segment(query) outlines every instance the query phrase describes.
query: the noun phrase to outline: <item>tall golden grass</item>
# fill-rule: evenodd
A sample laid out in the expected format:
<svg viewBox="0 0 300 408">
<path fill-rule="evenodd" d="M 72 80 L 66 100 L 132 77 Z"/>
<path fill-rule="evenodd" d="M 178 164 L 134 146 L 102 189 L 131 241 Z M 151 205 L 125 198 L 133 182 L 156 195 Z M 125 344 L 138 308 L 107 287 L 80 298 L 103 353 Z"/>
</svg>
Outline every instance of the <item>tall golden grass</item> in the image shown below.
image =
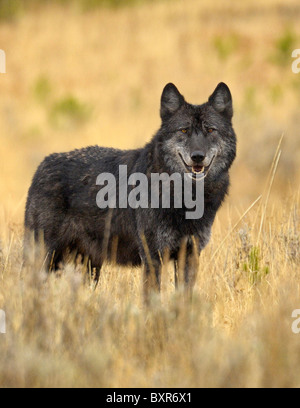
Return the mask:
<svg viewBox="0 0 300 408">
<path fill-rule="evenodd" d="M 291 72 L 291 48 L 300 48 L 299 4 L 296 0 L 278 0 L 233 2 L 188 0 L 149 3 L 130 8 L 94 10 L 84 13 L 71 5 L 64 8 L 52 5 L 29 11 L 12 22 L 2 22 L 0 26 L 0 46 L 7 54 L 7 74 L 0 76 L 0 197 L 0 308 L 6 311 L 7 333 L 0 336 L 0 387 L 7 387 L 203 387 L 299 387 L 299 336 L 292 332 L 292 311 L 299 308 L 299 161 L 300 157 L 299 126 L 299 77 Z M 70 264 L 60 277 L 44 274 L 41 264 L 28 269 L 22 268 L 23 219 L 26 194 L 36 167 L 46 154 L 92 144 L 125 148 L 142 146 L 159 126 L 159 99 L 163 86 L 170 81 L 174 82 L 191 103 L 204 102 L 220 80 L 229 84 L 235 101 L 235 127 L 239 140 L 238 157 L 232 171 L 231 194 L 216 220 L 211 242 L 202 254 L 195 292 L 192 303 L 183 302 L 182 292 L 175 293 L 171 264 L 164 267 L 161 301 L 154 297 L 151 308 L 144 308 L 142 301 L 142 270 L 105 265 L 97 290 Z"/>
<path fill-rule="evenodd" d="M 182 292 L 174 293 L 172 268 L 166 264 L 163 275 L 162 302 L 154 298 L 150 309 L 142 305 L 142 274 L 140 270 L 123 269 L 105 265 L 98 288 L 88 284 L 81 273 L 68 266 L 61 277 L 46 275 L 41 268 L 21 269 L 21 237 L 7 231 L 8 239 L 2 253 L 1 262 L 1 306 L 6 311 L 7 335 L 1 335 L 0 351 L 0 384 L 4 387 L 193 387 L 277 387 L 299 387 L 299 336 L 292 332 L 292 311 L 299 308 L 299 194 L 281 207 L 269 207 L 259 239 L 260 221 L 264 209 L 257 204 L 223 242 L 224 228 L 217 218 L 212 243 L 203 253 L 195 292 L 192 303 L 183 302 Z M 229 221 L 240 219 L 239 214 L 232 209 L 228 211 Z"/>
</svg>

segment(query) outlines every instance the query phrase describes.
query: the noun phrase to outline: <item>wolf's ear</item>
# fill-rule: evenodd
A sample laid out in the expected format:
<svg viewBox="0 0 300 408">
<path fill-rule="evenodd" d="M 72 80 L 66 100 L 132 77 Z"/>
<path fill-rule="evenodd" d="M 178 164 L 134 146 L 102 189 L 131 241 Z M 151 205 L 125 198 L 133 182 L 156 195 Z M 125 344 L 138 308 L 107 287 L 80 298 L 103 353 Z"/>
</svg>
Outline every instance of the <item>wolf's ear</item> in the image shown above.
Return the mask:
<svg viewBox="0 0 300 408">
<path fill-rule="evenodd" d="M 161 105 L 160 114 L 163 121 L 167 119 L 172 115 L 182 106 L 184 102 L 184 98 L 180 93 L 174 84 L 170 83 L 164 88 L 161 99 Z"/>
<path fill-rule="evenodd" d="M 233 109 L 232 98 L 231 93 L 228 87 L 225 83 L 220 83 L 217 87 L 214 92 L 210 97 L 209 100 L 209 104 L 218 112 L 223 115 L 227 118 L 231 120 L 233 116 Z"/>
</svg>

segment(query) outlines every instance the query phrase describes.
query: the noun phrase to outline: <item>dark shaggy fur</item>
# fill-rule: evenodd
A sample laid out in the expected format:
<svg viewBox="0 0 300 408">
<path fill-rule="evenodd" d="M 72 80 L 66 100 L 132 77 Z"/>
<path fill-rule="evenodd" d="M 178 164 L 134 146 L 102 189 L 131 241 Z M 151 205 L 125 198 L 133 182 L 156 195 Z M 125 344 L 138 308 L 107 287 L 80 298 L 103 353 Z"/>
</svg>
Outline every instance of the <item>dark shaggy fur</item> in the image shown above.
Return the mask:
<svg viewBox="0 0 300 408">
<path fill-rule="evenodd" d="M 233 108 L 231 94 L 227 86 L 221 82 L 206 104 L 200 105 L 188 104 L 173 84 L 168 84 L 164 89 L 161 100 L 161 110 L 162 126 L 151 141 L 142 149 L 126 151 L 104 148 L 96 146 L 61 154 L 54 154 L 46 158 L 36 172 L 29 193 L 26 209 L 25 224 L 26 230 L 25 245 L 28 246 L 30 233 L 34 232 L 37 240 L 39 232 L 43 231 L 50 265 L 51 257 L 55 268 L 62 261 L 67 251 L 75 251 L 83 256 L 87 256 L 99 275 L 104 259 L 111 257 L 113 242 L 117 243 L 116 261 L 123 265 L 145 265 L 146 276 L 151 276 L 150 271 L 155 271 L 156 283 L 159 288 L 160 282 L 161 256 L 167 249 L 177 268 L 180 254 L 184 254 L 183 279 L 188 286 L 193 286 L 198 266 L 196 260 L 210 239 L 211 229 L 216 214 L 228 191 L 229 183 L 229 170 L 235 158 L 236 152 L 236 138 L 232 125 Z M 192 172 L 193 166 L 202 166 L 207 170 L 213 161 L 205 180 L 205 211 L 202 219 L 186 220 L 185 215 L 186 208 L 178 209 L 130 209 L 100 210 L 96 204 L 96 197 L 100 187 L 95 184 L 99 173 L 113 173 L 118 181 L 119 165 L 128 165 L 128 175 L 136 172 L 143 173 L 150 177 L 151 173 L 181 173 Z"/>
</svg>

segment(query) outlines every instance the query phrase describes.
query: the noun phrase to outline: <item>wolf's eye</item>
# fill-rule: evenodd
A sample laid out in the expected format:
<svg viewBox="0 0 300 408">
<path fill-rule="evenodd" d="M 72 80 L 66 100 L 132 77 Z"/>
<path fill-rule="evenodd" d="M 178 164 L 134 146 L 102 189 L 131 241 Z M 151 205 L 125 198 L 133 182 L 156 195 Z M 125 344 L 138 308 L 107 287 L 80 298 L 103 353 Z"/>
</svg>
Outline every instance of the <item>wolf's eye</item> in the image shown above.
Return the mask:
<svg viewBox="0 0 300 408">
<path fill-rule="evenodd" d="M 186 129 L 181 129 L 181 132 L 185 134 L 189 131 Z"/>
<path fill-rule="evenodd" d="M 209 124 L 205 124 L 204 122 L 203 126 L 203 130 L 207 133 L 212 133 L 217 130 L 214 126 L 210 126 Z"/>
</svg>

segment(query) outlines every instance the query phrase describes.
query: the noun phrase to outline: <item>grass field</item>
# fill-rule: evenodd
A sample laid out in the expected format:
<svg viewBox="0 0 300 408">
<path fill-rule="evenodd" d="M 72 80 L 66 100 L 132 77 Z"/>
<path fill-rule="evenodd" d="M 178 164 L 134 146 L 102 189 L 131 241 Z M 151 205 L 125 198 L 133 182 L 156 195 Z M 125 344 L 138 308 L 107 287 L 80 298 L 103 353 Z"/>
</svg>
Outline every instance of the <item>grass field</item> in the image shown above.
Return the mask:
<svg viewBox="0 0 300 408">
<path fill-rule="evenodd" d="M 0 76 L 0 308 L 6 312 L 7 333 L 0 336 L 0 387 L 300 387 L 300 337 L 292 332 L 292 311 L 300 309 L 299 286 L 300 281 L 299 186 L 300 139 L 299 134 L 300 75 L 292 72 L 292 50 L 300 47 L 300 7 L 297 0 L 235 1 L 160 1 L 97 7 L 83 11 L 74 0 L 63 7 L 55 2 L 39 7 L 21 8 L 0 21 L 0 48 L 6 51 L 7 73 Z M 234 123 L 239 142 L 237 159 L 233 167 L 231 192 L 215 223 L 211 242 L 202 254 L 193 303 L 183 303 L 182 293 L 174 293 L 172 269 L 168 264 L 164 267 L 162 300 L 154 299 L 151 310 L 142 304 L 142 271 L 105 265 L 97 291 L 83 279 L 81 273 L 68 266 L 60 278 L 45 275 L 40 264 L 30 270 L 22 268 L 23 221 L 26 196 L 35 169 L 46 154 L 95 144 L 125 148 L 141 146 L 150 139 L 159 126 L 159 100 L 164 85 L 170 81 L 175 83 L 190 103 L 203 103 L 221 80 L 226 82 L 232 90 L 235 108 Z"/>
</svg>

